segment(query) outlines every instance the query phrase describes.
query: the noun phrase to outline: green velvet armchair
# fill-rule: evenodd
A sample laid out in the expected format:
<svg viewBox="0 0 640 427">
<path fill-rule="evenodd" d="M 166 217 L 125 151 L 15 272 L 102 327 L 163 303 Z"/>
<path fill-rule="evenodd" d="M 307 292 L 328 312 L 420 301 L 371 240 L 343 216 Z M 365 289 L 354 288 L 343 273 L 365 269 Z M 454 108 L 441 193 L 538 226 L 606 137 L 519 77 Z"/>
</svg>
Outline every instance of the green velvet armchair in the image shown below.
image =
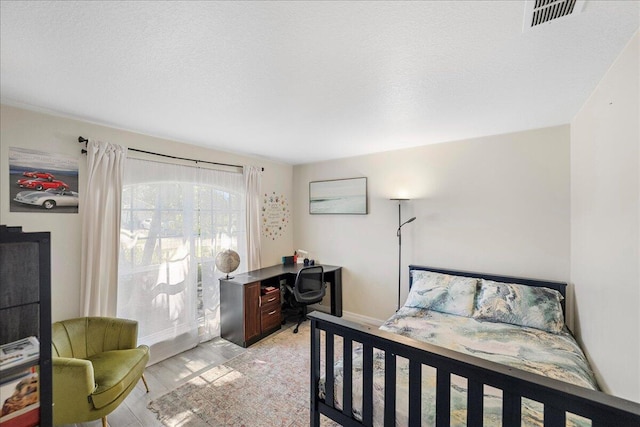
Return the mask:
<svg viewBox="0 0 640 427">
<path fill-rule="evenodd" d="M 107 427 L 107 417 L 127 396 L 141 378 L 148 393 L 148 387 L 143 375 L 149 356 L 149 349 L 146 345 L 137 346 L 137 321 L 103 317 L 85 317 L 56 322 L 52 326 L 53 400 L 54 425 L 77 423 L 101 419 L 103 427 Z"/>
</svg>

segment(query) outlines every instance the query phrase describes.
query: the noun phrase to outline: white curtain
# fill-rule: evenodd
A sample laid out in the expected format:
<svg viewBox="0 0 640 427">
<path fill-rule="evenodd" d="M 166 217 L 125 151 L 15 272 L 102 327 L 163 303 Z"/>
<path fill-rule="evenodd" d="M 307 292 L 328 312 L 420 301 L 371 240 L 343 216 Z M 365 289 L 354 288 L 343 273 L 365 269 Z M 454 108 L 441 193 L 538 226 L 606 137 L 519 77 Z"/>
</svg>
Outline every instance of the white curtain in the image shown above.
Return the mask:
<svg viewBox="0 0 640 427">
<path fill-rule="evenodd" d="M 245 166 L 243 170 L 246 194 L 247 224 L 246 228 L 247 234 L 247 255 L 248 267 L 249 271 L 261 268 L 261 248 L 260 239 L 261 231 L 260 214 L 261 182 L 261 168 L 253 166 Z"/>
<path fill-rule="evenodd" d="M 123 170 L 126 157 L 126 149 L 119 145 L 90 139 L 87 144 L 88 177 L 86 190 L 84 194 L 82 210 L 82 247 L 81 270 L 81 304 L 84 316 L 114 316 L 116 312 L 116 294 L 117 290 L 120 218 Z"/>
<path fill-rule="evenodd" d="M 241 257 L 240 271 L 246 271 L 245 194 L 242 172 L 230 172 L 133 159 L 128 159 L 125 171 L 122 208 L 122 220 L 118 288 L 118 316 L 136 319 L 139 323 L 139 342 L 151 346 L 151 364 L 183 351 L 220 334 L 219 305 L 219 273 L 215 267 L 215 255 L 225 249 L 234 249 Z"/>
<path fill-rule="evenodd" d="M 200 267 L 199 273 L 201 284 L 201 306 L 199 310 L 199 338 L 201 342 L 220 336 L 220 299 L 219 278 L 225 274 L 218 271 L 215 265 L 215 258 L 217 254 L 227 249 L 231 249 L 237 252 L 240 258 L 240 263 L 236 273 L 248 271 L 247 262 L 246 213 L 245 192 L 242 172 L 229 172 L 200 168 L 198 181 L 202 186 L 197 198 L 198 208 L 199 240 L 198 263 Z"/>
</svg>

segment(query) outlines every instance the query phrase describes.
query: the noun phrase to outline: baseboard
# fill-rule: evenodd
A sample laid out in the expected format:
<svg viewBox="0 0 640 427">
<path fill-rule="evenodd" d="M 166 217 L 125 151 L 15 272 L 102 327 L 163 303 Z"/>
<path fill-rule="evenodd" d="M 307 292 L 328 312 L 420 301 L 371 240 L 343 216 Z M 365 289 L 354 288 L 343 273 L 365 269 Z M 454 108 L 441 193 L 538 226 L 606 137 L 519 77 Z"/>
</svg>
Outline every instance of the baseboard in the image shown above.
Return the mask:
<svg viewBox="0 0 640 427">
<path fill-rule="evenodd" d="M 378 327 L 383 324 L 385 320 L 382 320 L 366 316 L 351 312 L 343 311 L 343 315 L 342 317 L 346 320 L 353 321 L 359 323 L 363 323 L 372 326 Z"/>
<path fill-rule="evenodd" d="M 385 320 L 382 320 L 346 311 L 343 310 L 342 318 L 351 321 L 377 327 L 381 326 Z M 320 304 L 313 304 L 308 307 L 308 311 L 310 312 L 315 310 L 330 314 L 330 307 L 325 306 Z"/>
</svg>

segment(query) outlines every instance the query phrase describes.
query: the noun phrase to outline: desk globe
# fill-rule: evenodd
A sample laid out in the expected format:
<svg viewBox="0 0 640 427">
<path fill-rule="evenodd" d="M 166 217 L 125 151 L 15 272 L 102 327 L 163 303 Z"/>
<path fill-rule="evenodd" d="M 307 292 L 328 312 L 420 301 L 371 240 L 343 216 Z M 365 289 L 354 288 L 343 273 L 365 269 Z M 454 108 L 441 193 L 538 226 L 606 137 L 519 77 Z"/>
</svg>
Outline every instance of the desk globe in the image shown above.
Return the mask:
<svg viewBox="0 0 640 427">
<path fill-rule="evenodd" d="M 240 259 L 238 253 L 230 249 L 227 249 L 217 254 L 215 261 L 215 264 L 218 270 L 226 274 L 226 279 L 230 279 L 229 274 L 237 269 L 240 263 Z"/>
</svg>

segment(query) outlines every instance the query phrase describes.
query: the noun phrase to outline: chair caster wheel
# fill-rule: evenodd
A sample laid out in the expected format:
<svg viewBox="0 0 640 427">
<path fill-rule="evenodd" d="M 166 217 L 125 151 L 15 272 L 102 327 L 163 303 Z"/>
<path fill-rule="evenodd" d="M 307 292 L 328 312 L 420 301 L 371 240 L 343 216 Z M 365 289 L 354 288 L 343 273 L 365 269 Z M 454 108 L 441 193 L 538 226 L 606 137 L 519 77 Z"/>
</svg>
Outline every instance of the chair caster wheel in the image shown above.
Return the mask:
<svg viewBox="0 0 640 427">
<path fill-rule="evenodd" d="M 296 327 L 293 331 L 294 335 L 296 333 L 298 333 L 298 327 Z"/>
</svg>

